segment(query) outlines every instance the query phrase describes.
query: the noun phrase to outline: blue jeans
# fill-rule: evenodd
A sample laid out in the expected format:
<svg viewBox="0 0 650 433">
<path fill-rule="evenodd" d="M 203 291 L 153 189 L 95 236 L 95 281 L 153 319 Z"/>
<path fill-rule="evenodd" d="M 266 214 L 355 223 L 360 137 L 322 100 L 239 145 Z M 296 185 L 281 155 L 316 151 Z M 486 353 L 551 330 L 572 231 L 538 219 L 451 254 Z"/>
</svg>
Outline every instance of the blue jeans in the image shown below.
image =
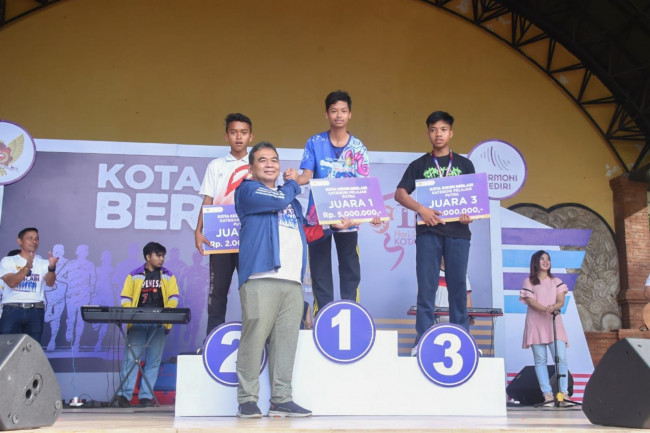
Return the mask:
<svg viewBox="0 0 650 433">
<path fill-rule="evenodd" d="M 0 319 L 0 334 L 27 334 L 40 344 L 44 323 L 45 308 L 26 308 L 4 305 Z"/>
<path fill-rule="evenodd" d="M 542 392 L 544 394 L 552 393 L 552 389 L 548 373 L 547 364 L 547 352 L 546 348 L 548 347 L 552 355 L 554 362 L 555 356 L 553 343 L 547 344 L 537 344 L 531 345 L 534 357 L 536 375 Z M 557 344 L 559 362 L 558 363 L 558 368 L 561 375 L 560 379 L 559 388 L 560 392 L 567 393 L 568 389 L 568 373 L 566 351 L 566 343 L 558 339 Z"/>
<path fill-rule="evenodd" d="M 139 356 L 142 349 L 148 338 L 153 334 L 154 335 L 144 353 L 145 364 L 143 369 L 144 375 L 153 389 L 158 375 L 166 337 L 165 329 L 162 325 L 148 324 L 134 324 L 129 330 L 127 336 L 127 344 L 131 344 L 134 352 Z M 138 372 L 137 365 L 131 371 L 123 385 L 120 394 L 124 396 L 127 400 L 131 400 Z M 131 352 L 125 346 L 125 351 L 120 376 L 122 380 L 134 362 Z M 149 389 L 144 380 L 141 380 L 138 399 L 152 398 L 152 390 Z"/>
<path fill-rule="evenodd" d="M 467 293 L 466 280 L 470 243 L 469 239 L 453 238 L 443 236 L 429 232 L 417 234 L 416 241 L 416 270 L 418 287 L 416 323 L 417 341 L 429 328 L 435 324 L 434 316 L 435 298 L 438 285 L 442 256 L 445 260 L 445 273 L 449 297 L 450 322 L 462 326 L 469 331 L 469 318 L 467 310 Z"/>
</svg>

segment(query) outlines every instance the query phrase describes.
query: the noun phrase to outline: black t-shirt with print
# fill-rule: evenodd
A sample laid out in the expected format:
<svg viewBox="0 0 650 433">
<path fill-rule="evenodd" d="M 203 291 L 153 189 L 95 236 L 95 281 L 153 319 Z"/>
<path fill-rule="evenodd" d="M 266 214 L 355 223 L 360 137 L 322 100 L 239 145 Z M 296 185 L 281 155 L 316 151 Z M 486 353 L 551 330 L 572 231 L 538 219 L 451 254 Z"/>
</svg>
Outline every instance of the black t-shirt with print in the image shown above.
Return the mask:
<svg viewBox="0 0 650 433">
<path fill-rule="evenodd" d="M 437 158 L 442 176 L 430 153 L 427 153 L 410 163 L 397 187 L 404 188 L 410 195 L 415 189 L 415 180 L 443 177 L 447 176 L 447 171 L 449 164 L 449 155 Z M 440 224 L 433 226 L 429 226 L 422 224 L 416 226 L 416 234 L 431 232 L 447 237 L 469 239 L 471 238 L 471 233 L 467 224 L 463 224 L 459 222 L 448 222 L 444 225 Z M 455 176 L 475 173 L 473 163 L 468 159 L 452 151 L 453 154 L 452 165 L 449 169 L 449 176 Z"/>
<path fill-rule="evenodd" d="M 160 308 L 164 307 L 164 303 L 162 295 L 161 282 L 161 269 L 155 269 L 150 271 L 145 268 L 145 277 L 142 286 L 138 306 L 141 307 Z"/>
</svg>

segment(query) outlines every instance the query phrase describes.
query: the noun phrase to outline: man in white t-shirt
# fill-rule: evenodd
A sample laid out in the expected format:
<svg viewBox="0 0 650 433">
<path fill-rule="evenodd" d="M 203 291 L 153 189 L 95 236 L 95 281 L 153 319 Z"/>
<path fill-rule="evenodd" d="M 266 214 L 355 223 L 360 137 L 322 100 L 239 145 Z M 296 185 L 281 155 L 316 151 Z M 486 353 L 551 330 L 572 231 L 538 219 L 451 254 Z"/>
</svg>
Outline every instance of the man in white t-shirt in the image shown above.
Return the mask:
<svg viewBox="0 0 650 433">
<path fill-rule="evenodd" d="M 0 262 L 0 275 L 4 284 L 4 290 L 2 298 L 2 315 L 0 319 L 0 334 L 27 334 L 40 343 L 44 323 L 45 305 L 44 285 L 52 286 L 56 279 L 55 271 L 58 258 L 49 253 L 49 259 L 46 260 L 35 254 L 39 244 L 39 237 L 37 228 L 25 228 L 19 232 L 17 241 L 20 248 L 20 254 L 4 257 Z"/>
<path fill-rule="evenodd" d="M 231 113 L 225 117 L 225 139 L 231 148 L 230 153 L 222 157 L 212 160 L 208 166 L 199 193 L 205 197 L 201 205 L 234 204 L 234 191 L 248 175 L 248 151 L 247 147 L 253 139 L 252 122 L 248 117 L 240 113 Z M 234 253 L 210 254 L 210 284 L 208 298 L 208 312 L 207 335 L 215 328 L 225 322 L 227 299 L 229 289 L 234 271 L 238 268 L 239 253 Z M 204 244 L 209 246 L 209 241 L 203 234 L 203 214 L 202 209 L 199 214 L 195 232 L 195 246 L 204 255 Z"/>
</svg>

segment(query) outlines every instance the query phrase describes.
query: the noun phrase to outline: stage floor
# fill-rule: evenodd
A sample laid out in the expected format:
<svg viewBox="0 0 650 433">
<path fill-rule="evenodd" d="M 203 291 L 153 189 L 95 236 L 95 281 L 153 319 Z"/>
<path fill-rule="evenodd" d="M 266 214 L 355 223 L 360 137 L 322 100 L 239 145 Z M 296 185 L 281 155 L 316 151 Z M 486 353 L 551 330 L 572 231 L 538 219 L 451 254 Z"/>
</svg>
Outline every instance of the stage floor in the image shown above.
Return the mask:
<svg viewBox="0 0 650 433">
<path fill-rule="evenodd" d="M 299 419 L 286 419 L 266 418 L 251 420 L 242 420 L 235 417 L 175 417 L 173 406 L 163 406 L 158 408 L 96 409 L 66 409 L 59 420 L 52 426 L 38 429 L 37 432 L 99 432 L 121 433 L 131 432 L 162 433 L 237 432 L 277 433 L 292 432 L 308 433 L 333 432 L 341 433 L 402 432 L 414 433 L 425 432 L 480 432 L 485 431 L 528 432 L 532 431 L 549 432 L 585 432 L 640 431 L 631 429 L 615 428 L 592 425 L 579 407 L 567 408 L 509 408 L 506 417 L 502 417 L 388 416 L 364 416 L 354 417 L 322 416 Z"/>
</svg>

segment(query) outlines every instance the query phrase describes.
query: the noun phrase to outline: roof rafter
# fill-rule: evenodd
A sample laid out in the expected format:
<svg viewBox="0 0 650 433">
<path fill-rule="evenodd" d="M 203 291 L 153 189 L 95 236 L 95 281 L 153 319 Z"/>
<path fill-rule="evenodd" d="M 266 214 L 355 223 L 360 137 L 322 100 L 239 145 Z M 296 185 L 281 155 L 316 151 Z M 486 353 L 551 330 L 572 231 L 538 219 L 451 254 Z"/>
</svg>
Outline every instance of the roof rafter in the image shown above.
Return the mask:
<svg viewBox="0 0 650 433">
<path fill-rule="evenodd" d="M 509 45 L 547 74 L 574 102 L 584 113 L 601 135 L 616 157 L 625 172 L 634 171 L 650 161 L 650 55 L 647 60 L 638 56 L 630 40 L 645 34 L 650 44 L 650 8 L 632 0 L 421 0 L 427 3 L 447 11 L 480 27 Z M 557 52 L 560 46 L 574 57 L 568 62 L 565 54 L 561 60 Z M 635 44 L 644 45 L 635 39 Z"/>
<path fill-rule="evenodd" d="M 3 26 L 26 16 L 61 0 L 0 0 L 0 28 Z"/>
</svg>

